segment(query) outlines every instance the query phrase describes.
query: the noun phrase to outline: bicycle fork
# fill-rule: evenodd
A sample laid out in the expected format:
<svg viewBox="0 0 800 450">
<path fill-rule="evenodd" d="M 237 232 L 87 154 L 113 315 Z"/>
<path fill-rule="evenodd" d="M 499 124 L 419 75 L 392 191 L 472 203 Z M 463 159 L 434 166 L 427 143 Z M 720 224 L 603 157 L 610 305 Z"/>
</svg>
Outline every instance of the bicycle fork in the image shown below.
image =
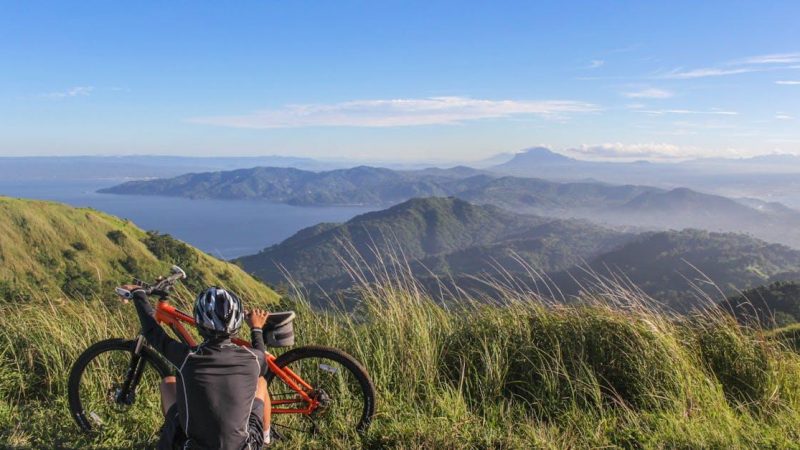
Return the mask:
<svg viewBox="0 0 800 450">
<path fill-rule="evenodd" d="M 145 343 L 145 338 L 140 334 L 136 339 L 136 345 L 126 372 L 125 379 L 122 385 L 114 396 L 114 401 L 119 404 L 129 406 L 133 404 L 135 400 L 136 390 L 141 379 L 145 366 L 146 362 L 140 355 Z"/>
</svg>

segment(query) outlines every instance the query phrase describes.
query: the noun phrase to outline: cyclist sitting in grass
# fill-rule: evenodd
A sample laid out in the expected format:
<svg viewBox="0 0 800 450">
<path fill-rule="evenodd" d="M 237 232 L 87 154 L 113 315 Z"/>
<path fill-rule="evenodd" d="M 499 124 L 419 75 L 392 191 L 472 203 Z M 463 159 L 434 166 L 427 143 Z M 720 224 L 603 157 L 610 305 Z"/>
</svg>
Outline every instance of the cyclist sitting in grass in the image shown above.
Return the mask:
<svg viewBox="0 0 800 450">
<path fill-rule="evenodd" d="M 194 316 L 198 330 L 204 340 L 199 346 L 192 348 L 168 336 L 154 318 L 154 310 L 147 300 L 147 294 L 140 286 L 127 285 L 122 287 L 131 292 L 146 341 L 175 367 L 177 375 L 165 377 L 160 386 L 162 405 L 165 421 L 159 442 L 158 449 L 213 449 L 228 450 L 259 449 L 269 442 L 270 403 L 266 383 L 263 377 L 267 370 L 262 328 L 269 316 L 265 311 L 256 309 L 247 314 L 247 322 L 251 329 L 252 350 L 233 344 L 230 338 L 238 332 L 245 316 L 240 299 L 229 291 L 216 287 L 208 288 L 197 297 L 194 307 Z"/>
</svg>

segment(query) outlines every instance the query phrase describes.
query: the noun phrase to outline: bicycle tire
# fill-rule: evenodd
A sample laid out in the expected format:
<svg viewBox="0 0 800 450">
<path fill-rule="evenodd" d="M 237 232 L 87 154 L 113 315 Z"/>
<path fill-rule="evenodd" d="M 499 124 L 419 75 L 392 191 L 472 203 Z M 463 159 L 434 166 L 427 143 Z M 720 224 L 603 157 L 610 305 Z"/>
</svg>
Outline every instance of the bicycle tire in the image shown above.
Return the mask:
<svg viewBox="0 0 800 450">
<path fill-rule="evenodd" d="M 330 347 L 311 345 L 290 350 L 276 358 L 275 364 L 282 368 L 292 363 L 309 358 L 316 358 L 327 359 L 337 362 L 347 369 L 356 379 L 360 387 L 364 402 L 363 408 L 360 419 L 355 428 L 356 433 L 362 434 L 366 432 L 374 417 L 376 406 L 376 393 L 374 385 L 367 371 L 355 358 L 343 351 Z M 268 386 L 276 376 L 273 372 L 268 371 L 265 376 Z"/>
<path fill-rule="evenodd" d="M 94 431 L 91 421 L 86 415 L 80 393 L 81 380 L 88 365 L 97 357 L 107 352 L 120 351 L 133 354 L 138 341 L 115 338 L 96 342 L 85 350 L 77 359 L 70 371 L 68 382 L 68 399 L 71 415 L 81 430 L 88 433 Z M 147 347 L 143 347 L 140 354 L 147 364 L 154 368 L 162 379 L 172 373 L 169 367 L 154 351 Z"/>
</svg>

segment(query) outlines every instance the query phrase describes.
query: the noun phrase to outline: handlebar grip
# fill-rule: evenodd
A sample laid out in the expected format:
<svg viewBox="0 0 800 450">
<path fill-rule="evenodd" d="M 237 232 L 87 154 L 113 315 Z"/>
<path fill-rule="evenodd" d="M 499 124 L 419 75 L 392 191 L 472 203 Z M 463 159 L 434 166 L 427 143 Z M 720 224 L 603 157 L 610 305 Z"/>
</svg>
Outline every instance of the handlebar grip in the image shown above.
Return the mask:
<svg viewBox="0 0 800 450">
<path fill-rule="evenodd" d="M 115 292 L 120 296 L 126 299 L 131 299 L 133 296 L 130 290 L 124 289 L 120 287 L 115 287 Z"/>
<path fill-rule="evenodd" d="M 178 266 L 177 265 L 173 265 L 171 269 L 172 274 L 177 275 L 179 280 L 180 279 L 184 279 L 188 277 L 187 276 L 184 270 Z"/>
</svg>

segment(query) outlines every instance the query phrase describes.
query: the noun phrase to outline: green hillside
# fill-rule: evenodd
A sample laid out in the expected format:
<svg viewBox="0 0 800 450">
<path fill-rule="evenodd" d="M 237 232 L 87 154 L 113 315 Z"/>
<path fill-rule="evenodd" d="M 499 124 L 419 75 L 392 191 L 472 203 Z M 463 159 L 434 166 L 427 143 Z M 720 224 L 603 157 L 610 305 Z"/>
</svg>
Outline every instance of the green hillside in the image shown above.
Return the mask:
<svg viewBox="0 0 800 450">
<path fill-rule="evenodd" d="M 791 279 L 792 273 L 800 269 L 800 251 L 778 244 L 771 244 L 743 234 L 709 232 L 698 230 L 685 230 L 653 233 L 646 233 L 614 250 L 592 259 L 586 267 L 601 277 L 623 276 L 625 280 L 669 306 L 684 311 L 705 301 L 702 292 L 716 298 L 719 293 L 717 289 L 728 295 L 781 278 Z M 592 286 L 597 277 L 586 273 L 586 268 L 574 268 L 567 273 L 554 275 L 554 282 L 567 292 L 576 293 L 581 289 L 576 283 Z"/>
<path fill-rule="evenodd" d="M 737 295 L 731 296 L 723 303 L 723 307 L 735 314 L 740 321 L 748 323 L 754 321 L 767 328 L 782 327 L 800 322 L 800 274 L 796 274 L 794 279 L 799 281 L 779 281 L 766 285 L 746 290 Z"/>
<path fill-rule="evenodd" d="M 514 214 L 493 206 L 479 206 L 454 198 L 413 199 L 388 209 L 361 215 L 343 224 L 323 224 L 303 230 L 281 243 L 256 254 L 238 259 L 247 271 L 271 283 L 284 281 L 284 271 L 294 279 L 310 287 L 318 285 L 326 289 L 342 288 L 352 284 L 351 269 L 363 270 L 368 280 L 374 278 L 374 272 L 407 261 L 416 275 L 423 277 L 433 273 L 440 275 L 478 274 L 493 271 L 497 265 L 519 267 L 516 257 L 541 270 L 548 271 L 564 269 L 611 248 L 623 240 L 626 235 L 583 222 L 551 219 Z"/>
<path fill-rule="evenodd" d="M 177 263 L 189 274 L 183 285 L 193 291 L 211 284 L 225 285 L 248 298 L 271 301 L 277 298 L 274 292 L 248 275 L 235 265 L 219 260 L 169 236 L 141 230 L 133 223 L 91 209 L 75 208 L 52 202 L 25 200 L 0 197 L 0 298 L 4 301 L 21 301 L 56 297 L 83 298 L 111 295 L 114 286 L 137 277 L 147 281 L 168 273 L 170 266 Z"/>
</svg>

